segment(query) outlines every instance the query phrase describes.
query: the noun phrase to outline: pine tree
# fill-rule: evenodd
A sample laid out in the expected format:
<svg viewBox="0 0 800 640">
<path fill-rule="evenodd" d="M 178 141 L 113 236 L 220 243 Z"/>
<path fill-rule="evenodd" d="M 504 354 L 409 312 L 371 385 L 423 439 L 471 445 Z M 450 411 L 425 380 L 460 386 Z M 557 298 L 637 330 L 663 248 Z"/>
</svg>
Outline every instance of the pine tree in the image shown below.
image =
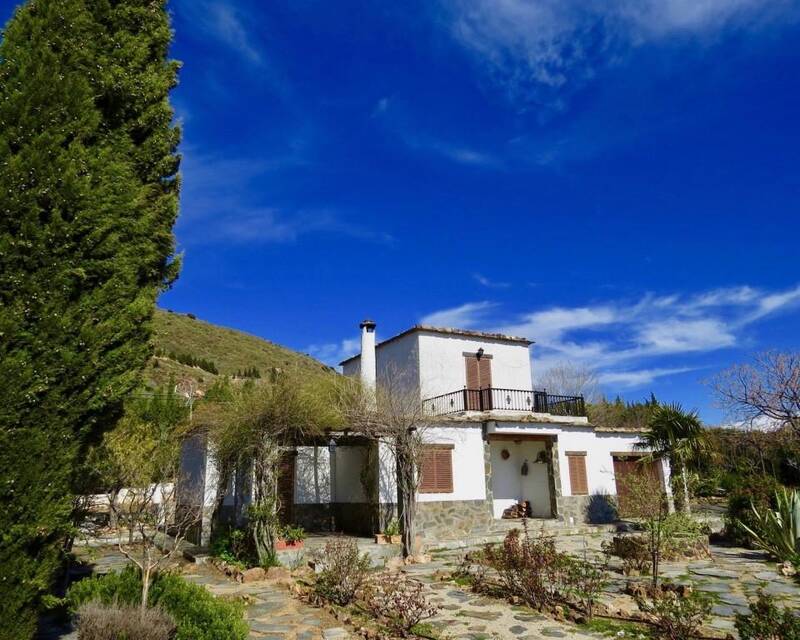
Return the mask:
<svg viewBox="0 0 800 640">
<path fill-rule="evenodd" d="M 72 473 L 87 446 L 120 418 L 123 398 L 139 383 L 141 371 L 151 353 L 151 324 L 156 295 L 177 276 L 172 229 L 177 214 L 179 130 L 173 125 L 168 93 L 176 83 L 178 65 L 166 58 L 172 35 L 163 0 L 30 0 L 15 12 L 0 41 L 0 375 L 4 396 L 0 408 L 0 638 L 27 638 L 33 633 L 40 596 L 50 587 L 70 525 Z"/>
</svg>

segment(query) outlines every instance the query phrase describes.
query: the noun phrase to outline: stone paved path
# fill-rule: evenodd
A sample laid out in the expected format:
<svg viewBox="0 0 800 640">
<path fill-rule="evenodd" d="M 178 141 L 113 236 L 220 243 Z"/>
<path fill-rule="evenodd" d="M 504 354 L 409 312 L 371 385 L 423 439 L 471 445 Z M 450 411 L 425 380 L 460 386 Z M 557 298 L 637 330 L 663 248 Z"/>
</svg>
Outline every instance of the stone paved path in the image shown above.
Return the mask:
<svg viewBox="0 0 800 640">
<path fill-rule="evenodd" d="M 250 630 L 250 638 L 264 640 L 347 640 L 352 635 L 324 610 L 310 606 L 293 597 L 286 586 L 268 581 L 240 584 L 229 579 L 209 565 L 183 564 L 183 575 L 187 580 L 204 586 L 215 595 L 240 596 L 247 594 L 253 603 L 247 606 L 246 614 Z M 128 560 L 114 548 L 104 547 L 78 551 L 79 555 L 91 565 L 92 573 L 102 574 L 123 568 Z M 78 637 L 73 629 L 48 625 L 38 636 L 39 640 L 72 640 Z"/>
<path fill-rule="evenodd" d="M 530 640 L 551 637 L 574 639 L 599 636 L 583 628 L 567 623 L 559 623 L 519 607 L 513 607 L 504 602 L 474 594 L 449 582 L 439 582 L 434 575 L 437 571 L 450 572 L 458 565 L 466 550 L 444 550 L 433 553 L 432 563 L 407 567 L 408 572 L 428 584 L 434 601 L 441 607 L 441 612 L 433 621 L 435 626 L 447 632 L 451 637 L 478 640 L 485 638 Z M 682 584 L 692 584 L 697 589 L 708 593 L 716 600 L 708 625 L 710 629 L 736 636 L 733 619 L 736 613 L 748 613 L 747 604 L 760 588 L 776 597 L 779 604 L 800 609 L 800 584 L 792 579 L 778 575 L 775 564 L 767 561 L 765 554 L 743 548 L 711 546 L 711 558 L 703 560 L 663 563 L 662 576 Z M 559 549 L 581 556 L 585 550 L 589 557 L 599 555 L 602 541 L 610 539 L 611 533 L 584 537 L 578 536 L 561 537 L 557 542 Z M 614 577 L 603 597 L 605 602 L 619 606 L 624 600 L 629 607 L 635 608 L 630 597 L 620 594 L 628 578 L 614 573 Z"/>
<path fill-rule="evenodd" d="M 474 594 L 449 582 L 439 582 L 436 572 L 450 572 L 457 567 L 466 550 L 436 550 L 430 563 L 405 567 L 405 571 L 427 584 L 432 599 L 442 610 L 431 622 L 446 638 L 456 640 L 533 640 L 545 638 L 585 639 L 602 635 L 568 623 L 560 623 L 520 607 L 514 607 L 504 602 Z M 777 574 L 776 566 L 758 552 L 740 548 L 711 546 L 711 559 L 663 564 L 662 575 L 679 583 L 689 583 L 713 596 L 716 601 L 709 627 L 736 635 L 733 625 L 735 612 L 747 612 L 747 604 L 759 588 L 775 596 L 782 605 L 800 608 L 800 584 Z M 210 566 L 188 565 L 184 569 L 185 578 L 204 586 L 217 595 L 248 595 L 254 600 L 247 612 L 252 638 L 274 640 L 342 640 L 352 636 L 324 610 L 312 607 L 294 598 L 285 586 L 267 581 L 242 585 L 229 580 Z M 580 555 L 586 547 L 588 555 L 599 553 L 602 540 L 610 538 L 610 533 L 583 537 L 577 536 L 562 537 L 557 542 L 560 549 Z M 103 572 L 124 566 L 125 559 L 111 549 L 95 550 L 95 571 Z M 629 597 L 620 594 L 628 578 L 616 574 L 603 598 L 606 602 L 617 603 Z M 46 637 L 63 640 L 70 637 L 65 633 Z M 627 633 L 626 638 L 637 638 Z"/>
<path fill-rule="evenodd" d="M 185 567 L 183 575 L 188 580 L 204 586 L 217 596 L 247 596 L 254 601 L 247 608 L 247 619 L 251 630 L 249 638 L 275 640 L 344 640 L 350 637 L 350 633 L 345 629 L 323 609 L 313 607 L 295 598 L 284 585 L 269 581 L 240 584 L 227 578 L 210 566 L 192 565 Z"/>
</svg>

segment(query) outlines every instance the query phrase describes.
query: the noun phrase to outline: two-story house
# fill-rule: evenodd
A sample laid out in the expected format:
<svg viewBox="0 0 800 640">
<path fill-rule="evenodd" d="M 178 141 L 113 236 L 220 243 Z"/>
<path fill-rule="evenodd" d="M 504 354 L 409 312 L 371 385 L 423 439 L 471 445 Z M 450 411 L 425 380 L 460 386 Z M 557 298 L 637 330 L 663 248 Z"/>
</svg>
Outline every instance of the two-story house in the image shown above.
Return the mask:
<svg viewBox="0 0 800 640">
<path fill-rule="evenodd" d="M 365 386 L 380 389 L 387 385 L 418 397 L 426 416 L 425 449 L 417 501 L 418 531 L 427 541 L 469 537 L 472 531 L 485 530 L 508 509 L 527 501 L 531 517 L 575 523 L 608 521 L 615 516 L 609 498 L 615 495 L 624 474 L 642 472 L 634 460 L 643 453 L 634 449 L 640 435 L 634 432 L 596 427 L 587 420 L 583 397 L 553 395 L 533 388 L 529 339 L 498 334 L 418 325 L 376 344 L 376 323 L 368 320 L 361 322 L 361 353 L 342 362 L 343 375 L 359 377 Z M 285 520 L 313 530 L 339 530 L 366 535 L 378 532 L 396 512 L 397 490 L 394 478 L 394 461 L 385 446 L 365 439 L 354 430 L 345 430 L 295 448 L 287 455 L 281 482 L 282 513 Z M 194 456 L 192 465 L 201 468 L 206 496 L 214 485 L 213 463 Z M 669 493 L 669 466 L 660 460 L 649 467 Z M 224 503 L 229 507 L 248 502 L 233 486 Z"/>
</svg>

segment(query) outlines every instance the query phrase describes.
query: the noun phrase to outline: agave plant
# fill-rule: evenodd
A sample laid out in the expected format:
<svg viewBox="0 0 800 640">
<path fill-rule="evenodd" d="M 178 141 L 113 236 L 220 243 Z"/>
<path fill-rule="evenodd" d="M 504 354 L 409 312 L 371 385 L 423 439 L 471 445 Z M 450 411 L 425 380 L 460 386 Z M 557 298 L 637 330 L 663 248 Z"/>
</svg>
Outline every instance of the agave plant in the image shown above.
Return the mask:
<svg viewBox="0 0 800 640">
<path fill-rule="evenodd" d="M 767 509 L 761 513 L 751 504 L 756 523 L 752 529 L 740 521 L 737 522 L 741 528 L 748 533 L 756 547 L 760 548 L 781 561 L 790 561 L 797 564 L 800 559 L 800 493 L 796 490 L 789 491 L 786 487 L 775 492 L 776 510 Z"/>
</svg>

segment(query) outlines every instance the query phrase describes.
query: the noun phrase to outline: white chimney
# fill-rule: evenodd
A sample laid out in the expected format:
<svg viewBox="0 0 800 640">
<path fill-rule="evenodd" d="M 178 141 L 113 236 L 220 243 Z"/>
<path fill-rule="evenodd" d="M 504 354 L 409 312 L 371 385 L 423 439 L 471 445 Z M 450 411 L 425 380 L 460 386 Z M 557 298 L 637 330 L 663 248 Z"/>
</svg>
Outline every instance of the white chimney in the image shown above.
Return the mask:
<svg viewBox="0 0 800 640">
<path fill-rule="evenodd" d="M 361 335 L 360 372 L 361 381 L 364 387 L 374 391 L 376 386 L 376 350 L 375 331 L 376 323 L 371 320 L 365 320 L 360 323 Z"/>
</svg>

